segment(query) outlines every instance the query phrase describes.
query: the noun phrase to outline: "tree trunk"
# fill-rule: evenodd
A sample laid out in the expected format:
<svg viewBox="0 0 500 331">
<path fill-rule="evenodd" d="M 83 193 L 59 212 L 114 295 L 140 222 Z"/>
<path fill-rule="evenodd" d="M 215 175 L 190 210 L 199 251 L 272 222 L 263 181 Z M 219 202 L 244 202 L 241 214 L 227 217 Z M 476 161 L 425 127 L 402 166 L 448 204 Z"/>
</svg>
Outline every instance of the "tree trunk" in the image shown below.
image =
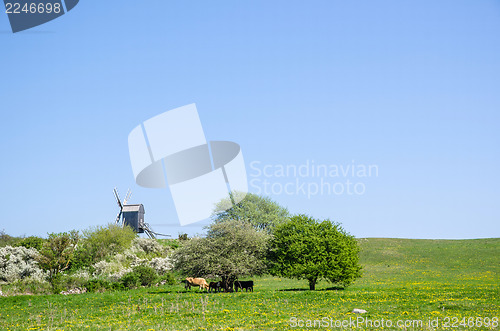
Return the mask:
<svg viewBox="0 0 500 331">
<path fill-rule="evenodd" d="M 315 290 L 315 284 L 316 286 L 317 279 L 309 279 L 309 286 L 310 290 Z"/>
<path fill-rule="evenodd" d="M 225 292 L 233 292 L 233 285 L 235 277 L 233 276 L 221 276 L 224 289 Z"/>
</svg>

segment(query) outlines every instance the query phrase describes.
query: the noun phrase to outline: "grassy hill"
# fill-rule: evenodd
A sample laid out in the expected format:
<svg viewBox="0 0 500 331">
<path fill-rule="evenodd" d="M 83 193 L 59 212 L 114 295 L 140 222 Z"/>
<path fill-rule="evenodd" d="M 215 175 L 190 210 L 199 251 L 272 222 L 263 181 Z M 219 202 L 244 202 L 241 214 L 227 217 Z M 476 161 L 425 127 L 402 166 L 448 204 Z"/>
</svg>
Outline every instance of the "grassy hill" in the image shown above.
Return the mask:
<svg viewBox="0 0 500 331">
<path fill-rule="evenodd" d="M 196 290 L 187 291 L 180 285 L 145 288 L 120 292 L 93 293 L 69 296 L 53 295 L 4 297 L 0 298 L 0 330 L 46 329 L 77 330 L 81 329 L 140 330 L 220 329 L 224 330 L 251 329 L 288 329 L 296 324 L 318 321 L 316 325 L 334 329 L 342 323 L 353 323 L 360 330 L 387 329 L 424 330 L 447 329 L 469 330 L 486 329 L 499 329 L 500 305 L 500 239 L 456 240 L 359 239 L 364 276 L 346 290 L 336 289 L 326 282 L 320 282 L 315 292 L 308 291 L 307 282 L 273 277 L 254 278 L 256 286 L 254 293 L 201 293 Z M 369 311 L 364 315 L 352 314 L 354 307 Z M 377 327 L 381 322 L 386 328 Z"/>
<path fill-rule="evenodd" d="M 364 278 L 357 283 L 365 283 L 372 286 L 378 283 L 382 285 L 383 281 L 388 281 L 392 284 L 424 281 L 445 284 L 450 283 L 465 282 L 471 285 L 477 285 L 500 281 L 500 239 L 448 240 L 396 239 L 387 239 L 371 238 L 369 239 L 359 239 L 361 250 L 361 262 L 364 267 Z"/>
</svg>

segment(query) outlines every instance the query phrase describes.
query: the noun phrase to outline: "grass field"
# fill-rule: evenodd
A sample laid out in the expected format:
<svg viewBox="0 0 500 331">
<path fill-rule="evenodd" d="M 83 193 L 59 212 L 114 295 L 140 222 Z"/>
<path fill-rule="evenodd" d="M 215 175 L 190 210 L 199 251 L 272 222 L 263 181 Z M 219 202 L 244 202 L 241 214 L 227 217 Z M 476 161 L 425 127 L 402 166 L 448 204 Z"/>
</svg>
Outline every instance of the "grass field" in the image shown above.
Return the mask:
<svg viewBox="0 0 500 331">
<path fill-rule="evenodd" d="M 492 324 L 491 319 L 500 317 L 500 239 L 452 240 L 364 239 L 359 239 L 362 250 L 363 277 L 345 290 L 336 289 L 326 282 L 320 282 L 315 292 L 308 291 L 308 282 L 269 277 L 254 278 L 256 286 L 254 293 L 201 293 L 197 290 L 185 291 L 181 285 L 146 288 L 121 292 L 91 293 L 67 296 L 57 295 L 0 297 L 0 330 L 82 330 L 189 330 L 288 329 L 295 323 L 319 320 L 329 325 L 328 329 L 335 329 L 335 323 L 358 322 L 357 317 L 365 319 L 362 324 L 350 325 L 349 329 L 366 330 L 396 329 L 419 330 L 455 330 L 500 329 L 497 322 Z M 369 311 L 362 315 L 350 313 L 355 307 Z M 397 321 L 408 323 L 405 329 L 397 326 Z M 490 327 L 485 327 L 486 317 L 490 319 Z M 382 319 L 384 327 L 377 327 Z M 387 327 L 390 320 L 392 327 Z"/>
</svg>

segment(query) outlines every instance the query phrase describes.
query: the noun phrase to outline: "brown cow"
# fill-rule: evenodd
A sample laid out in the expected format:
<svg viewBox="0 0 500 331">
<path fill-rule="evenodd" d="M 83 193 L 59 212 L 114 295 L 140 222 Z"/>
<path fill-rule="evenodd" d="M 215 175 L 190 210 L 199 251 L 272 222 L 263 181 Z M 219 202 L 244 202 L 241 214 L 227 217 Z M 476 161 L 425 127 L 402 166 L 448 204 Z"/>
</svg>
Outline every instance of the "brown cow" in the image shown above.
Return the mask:
<svg viewBox="0 0 500 331">
<path fill-rule="evenodd" d="M 189 283 L 189 287 L 192 286 L 199 286 L 199 289 L 207 289 L 208 291 L 209 285 L 204 278 L 199 278 L 187 277 L 186 280 L 186 285 L 187 287 Z"/>
<path fill-rule="evenodd" d="M 208 292 L 211 292 L 213 290 L 215 292 L 221 292 L 222 288 L 222 285 L 220 281 L 216 282 L 210 282 Z"/>
</svg>

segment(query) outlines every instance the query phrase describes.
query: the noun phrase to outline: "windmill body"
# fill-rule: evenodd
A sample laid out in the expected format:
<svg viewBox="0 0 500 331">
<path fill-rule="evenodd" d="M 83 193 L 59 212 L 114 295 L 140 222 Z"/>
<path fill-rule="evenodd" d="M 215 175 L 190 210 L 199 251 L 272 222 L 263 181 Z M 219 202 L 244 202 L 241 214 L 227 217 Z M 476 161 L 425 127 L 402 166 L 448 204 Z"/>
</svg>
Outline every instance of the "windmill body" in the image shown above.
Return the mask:
<svg viewBox="0 0 500 331">
<path fill-rule="evenodd" d="M 144 233 L 144 216 L 145 212 L 143 204 L 132 204 L 130 205 L 124 205 L 122 209 L 122 215 L 123 225 L 129 226 L 134 229 L 136 233 Z"/>
</svg>

